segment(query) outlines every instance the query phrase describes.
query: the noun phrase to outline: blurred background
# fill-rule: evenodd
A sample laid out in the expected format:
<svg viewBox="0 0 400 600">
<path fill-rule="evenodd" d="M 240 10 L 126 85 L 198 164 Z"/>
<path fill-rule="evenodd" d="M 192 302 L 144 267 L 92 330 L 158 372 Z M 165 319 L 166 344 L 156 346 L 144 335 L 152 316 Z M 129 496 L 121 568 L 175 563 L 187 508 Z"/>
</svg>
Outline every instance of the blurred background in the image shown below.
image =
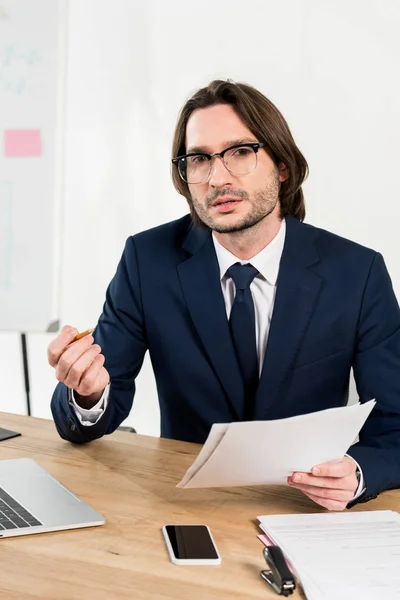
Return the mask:
<svg viewBox="0 0 400 600">
<path fill-rule="evenodd" d="M 304 187 L 308 221 L 382 252 L 399 298 L 400 291 L 399 189 L 400 137 L 400 3 L 394 0 L 204 0 L 200 2 L 176 0 L 112 0 L 0 0 L 0 325 L 0 411 L 27 414 L 21 335 L 25 333 L 30 389 L 30 414 L 50 418 L 50 398 L 56 382 L 53 371 L 47 364 L 46 349 L 57 327 L 68 323 L 82 330 L 94 326 L 102 308 L 106 288 L 114 273 L 127 236 L 187 214 L 186 201 L 175 193 L 170 177 L 170 147 L 178 111 L 191 93 L 216 77 L 247 82 L 266 94 L 283 113 L 301 150 L 309 162 L 310 176 Z M 148 358 L 138 378 L 135 403 L 127 422 L 144 434 L 160 435 L 156 387 Z"/>
</svg>

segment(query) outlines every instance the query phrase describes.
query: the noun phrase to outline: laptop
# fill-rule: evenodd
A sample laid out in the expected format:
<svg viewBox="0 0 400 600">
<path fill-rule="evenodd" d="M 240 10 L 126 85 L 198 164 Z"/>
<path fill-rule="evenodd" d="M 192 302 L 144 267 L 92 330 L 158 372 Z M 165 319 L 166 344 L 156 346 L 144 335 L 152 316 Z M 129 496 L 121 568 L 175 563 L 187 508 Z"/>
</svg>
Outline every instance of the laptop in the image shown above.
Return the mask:
<svg viewBox="0 0 400 600">
<path fill-rule="evenodd" d="M 66 488 L 33 460 L 29 458 L 0 460 L 0 538 L 101 525 L 105 523 L 105 519 L 87 504 Z"/>
</svg>

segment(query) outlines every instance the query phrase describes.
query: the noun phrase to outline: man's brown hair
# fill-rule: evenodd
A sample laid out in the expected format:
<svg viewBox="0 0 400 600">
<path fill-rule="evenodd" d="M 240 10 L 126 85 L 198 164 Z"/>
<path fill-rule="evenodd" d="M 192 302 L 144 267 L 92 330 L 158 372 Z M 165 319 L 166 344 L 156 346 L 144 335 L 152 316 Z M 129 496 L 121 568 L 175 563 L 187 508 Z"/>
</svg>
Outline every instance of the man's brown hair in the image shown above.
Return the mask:
<svg viewBox="0 0 400 600">
<path fill-rule="evenodd" d="M 238 116 L 253 134 L 258 141 L 266 144 L 266 150 L 278 168 L 282 162 L 286 166 L 287 179 L 281 183 L 279 196 L 281 218 L 291 214 L 302 222 L 305 217 L 305 207 L 302 184 L 308 174 L 308 165 L 304 157 L 296 145 L 286 121 L 280 112 L 270 100 L 253 87 L 243 83 L 236 83 L 231 81 L 213 80 L 209 85 L 198 90 L 188 99 L 181 110 L 175 130 L 172 148 L 172 158 L 186 154 L 185 140 L 187 123 L 191 115 L 195 110 L 221 104 L 231 105 Z M 198 225 L 204 227 L 194 210 L 188 184 L 181 179 L 177 168 L 173 166 L 172 177 L 174 185 L 177 191 L 186 198 L 190 208 L 193 221 Z"/>
</svg>

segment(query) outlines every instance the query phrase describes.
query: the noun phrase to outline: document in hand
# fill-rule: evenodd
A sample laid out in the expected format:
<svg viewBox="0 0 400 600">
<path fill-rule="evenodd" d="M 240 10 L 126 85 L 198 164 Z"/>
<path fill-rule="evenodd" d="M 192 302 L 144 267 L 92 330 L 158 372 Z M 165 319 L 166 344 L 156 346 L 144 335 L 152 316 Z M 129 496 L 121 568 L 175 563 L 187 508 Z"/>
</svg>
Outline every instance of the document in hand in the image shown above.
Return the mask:
<svg viewBox="0 0 400 600">
<path fill-rule="evenodd" d="M 196 459 L 177 486 L 186 488 L 286 484 L 287 477 L 295 471 L 310 472 L 313 466 L 323 463 L 339 461 L 353 442 L 374 406 L 376 401 L 372 400 L 364 404 L 329 409 L 308 414 L 272 421 L 237 422 L 229 424 L 214 424 L 204 445 Z"/>
<path fill-rule="evenodd" d="M 258 517 L 262 530 L 268 535 L 259 537 L 268 545 L 268 541 L 280 547 L 300 582 L 307 600 L 375 600 L 379 598 L 393 600 L 400 600 L 400 579 L 399 564 L 400 542 L 400 515 L 394 511 L 376 511 L 315 514 L 266 515 Z M 264 562 L 260 559 L 260 566 Z"/>
</svg>

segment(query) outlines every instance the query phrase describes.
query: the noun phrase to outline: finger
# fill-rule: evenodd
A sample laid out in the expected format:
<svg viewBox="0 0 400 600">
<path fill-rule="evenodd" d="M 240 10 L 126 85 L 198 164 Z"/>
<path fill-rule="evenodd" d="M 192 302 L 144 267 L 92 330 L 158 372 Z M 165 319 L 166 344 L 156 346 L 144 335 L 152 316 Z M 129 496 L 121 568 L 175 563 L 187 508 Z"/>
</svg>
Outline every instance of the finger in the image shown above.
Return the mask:
<svg viewBox="0 0 400 600">
<path fill-rule="evenodd" d="M 352 475 L 340 478 L 315 476 L 311 474 L 303 473 L 295 473 L 290 477 L 288 479 L 288 484 L 294 486 L 305 485 L 312 486 L 316 488 L 326 488 L 335 489 L 354 490 L 357 486 L 357 479 L 355 473 Z"/>
<path fill-rule="evenodd" d="M 323 498 L 313 494 L 305 493 L 306 497 L 307 496 L 316 503 L 331 511 L 340 511 L 344 510 L 347 506 L 346 502 Z"/>
<path fill-rule="evenodd" d="M 88 396 L 94 392 L 105 388 L 109 381 L 108 373 L 103 367 L 105 359 L 103 354 L 98 354 L 82 376 L 79 387 L 76 391 L 82 396 Z"/>
<path fill-rule="evenodd" d="M 86 336 L 86 337 L 69 345 L 65 351 L 61 354 L 55 367 L 56 371 L 56 376 L 58 380 L 64 382 L 68 375 L 69 371 L 72 366 L 92 345 L 94 340 L 92 336 Z"/>
<path fill-rule="evenodd" d="M 69 369 L 68 373 L 64 380 L 65 385 L 72 389 L 78 389 L 82 378 L 84 374 L 89 367 L 97 356 L 101 353 L 101 349 L 99 345 L 93 344 L 73 362 Z"/>
<path fill-rule="evenodd" d="M 291 487 L 295 487 L 303 492 L 307 494 L 311 494 L 317 496 L 321 498 L 334 500 L 346 502 L 346 504 L 352 500 L 354 496 L 354 492 L 351 490 L 340 489 L 322 488 L 317 488 L 314 486 L 296 484 L 298 485 L 291 484 Z"/>
<path fill-rule="evenodd" d="M 344 477 L 351 474 L 351 473 L 355 472 L 356 466 L 354 460 L 348 457 L 344 457 L 341 461 L 334 463 L 328 463 L 317 465 L 312 468 L 312 474 L 316 476 L 329 477 Z"/>
<path fill-rule="evenodd" d="M 53 367 L 56 366 L 60 357 L 68 346 L 73 340 L 78 331 L 77 329 L 70 326 L 66 324 L 61 330 L 59 334 L 49 345 L 47 350 L 48 360 L 49 364 Z"/>
<path fill-rule="evenodd" d="M 62 356 L 56 368 L 56 376 L 59 381 L 63 381 L 68 388 L 76 389 L 79 385 L 82 375 L 92 362 L 97 355 L 102 351 L 98 344 L 93 344 L 75 359 L 65 359 L 65 352 Z"/>
</svg>

